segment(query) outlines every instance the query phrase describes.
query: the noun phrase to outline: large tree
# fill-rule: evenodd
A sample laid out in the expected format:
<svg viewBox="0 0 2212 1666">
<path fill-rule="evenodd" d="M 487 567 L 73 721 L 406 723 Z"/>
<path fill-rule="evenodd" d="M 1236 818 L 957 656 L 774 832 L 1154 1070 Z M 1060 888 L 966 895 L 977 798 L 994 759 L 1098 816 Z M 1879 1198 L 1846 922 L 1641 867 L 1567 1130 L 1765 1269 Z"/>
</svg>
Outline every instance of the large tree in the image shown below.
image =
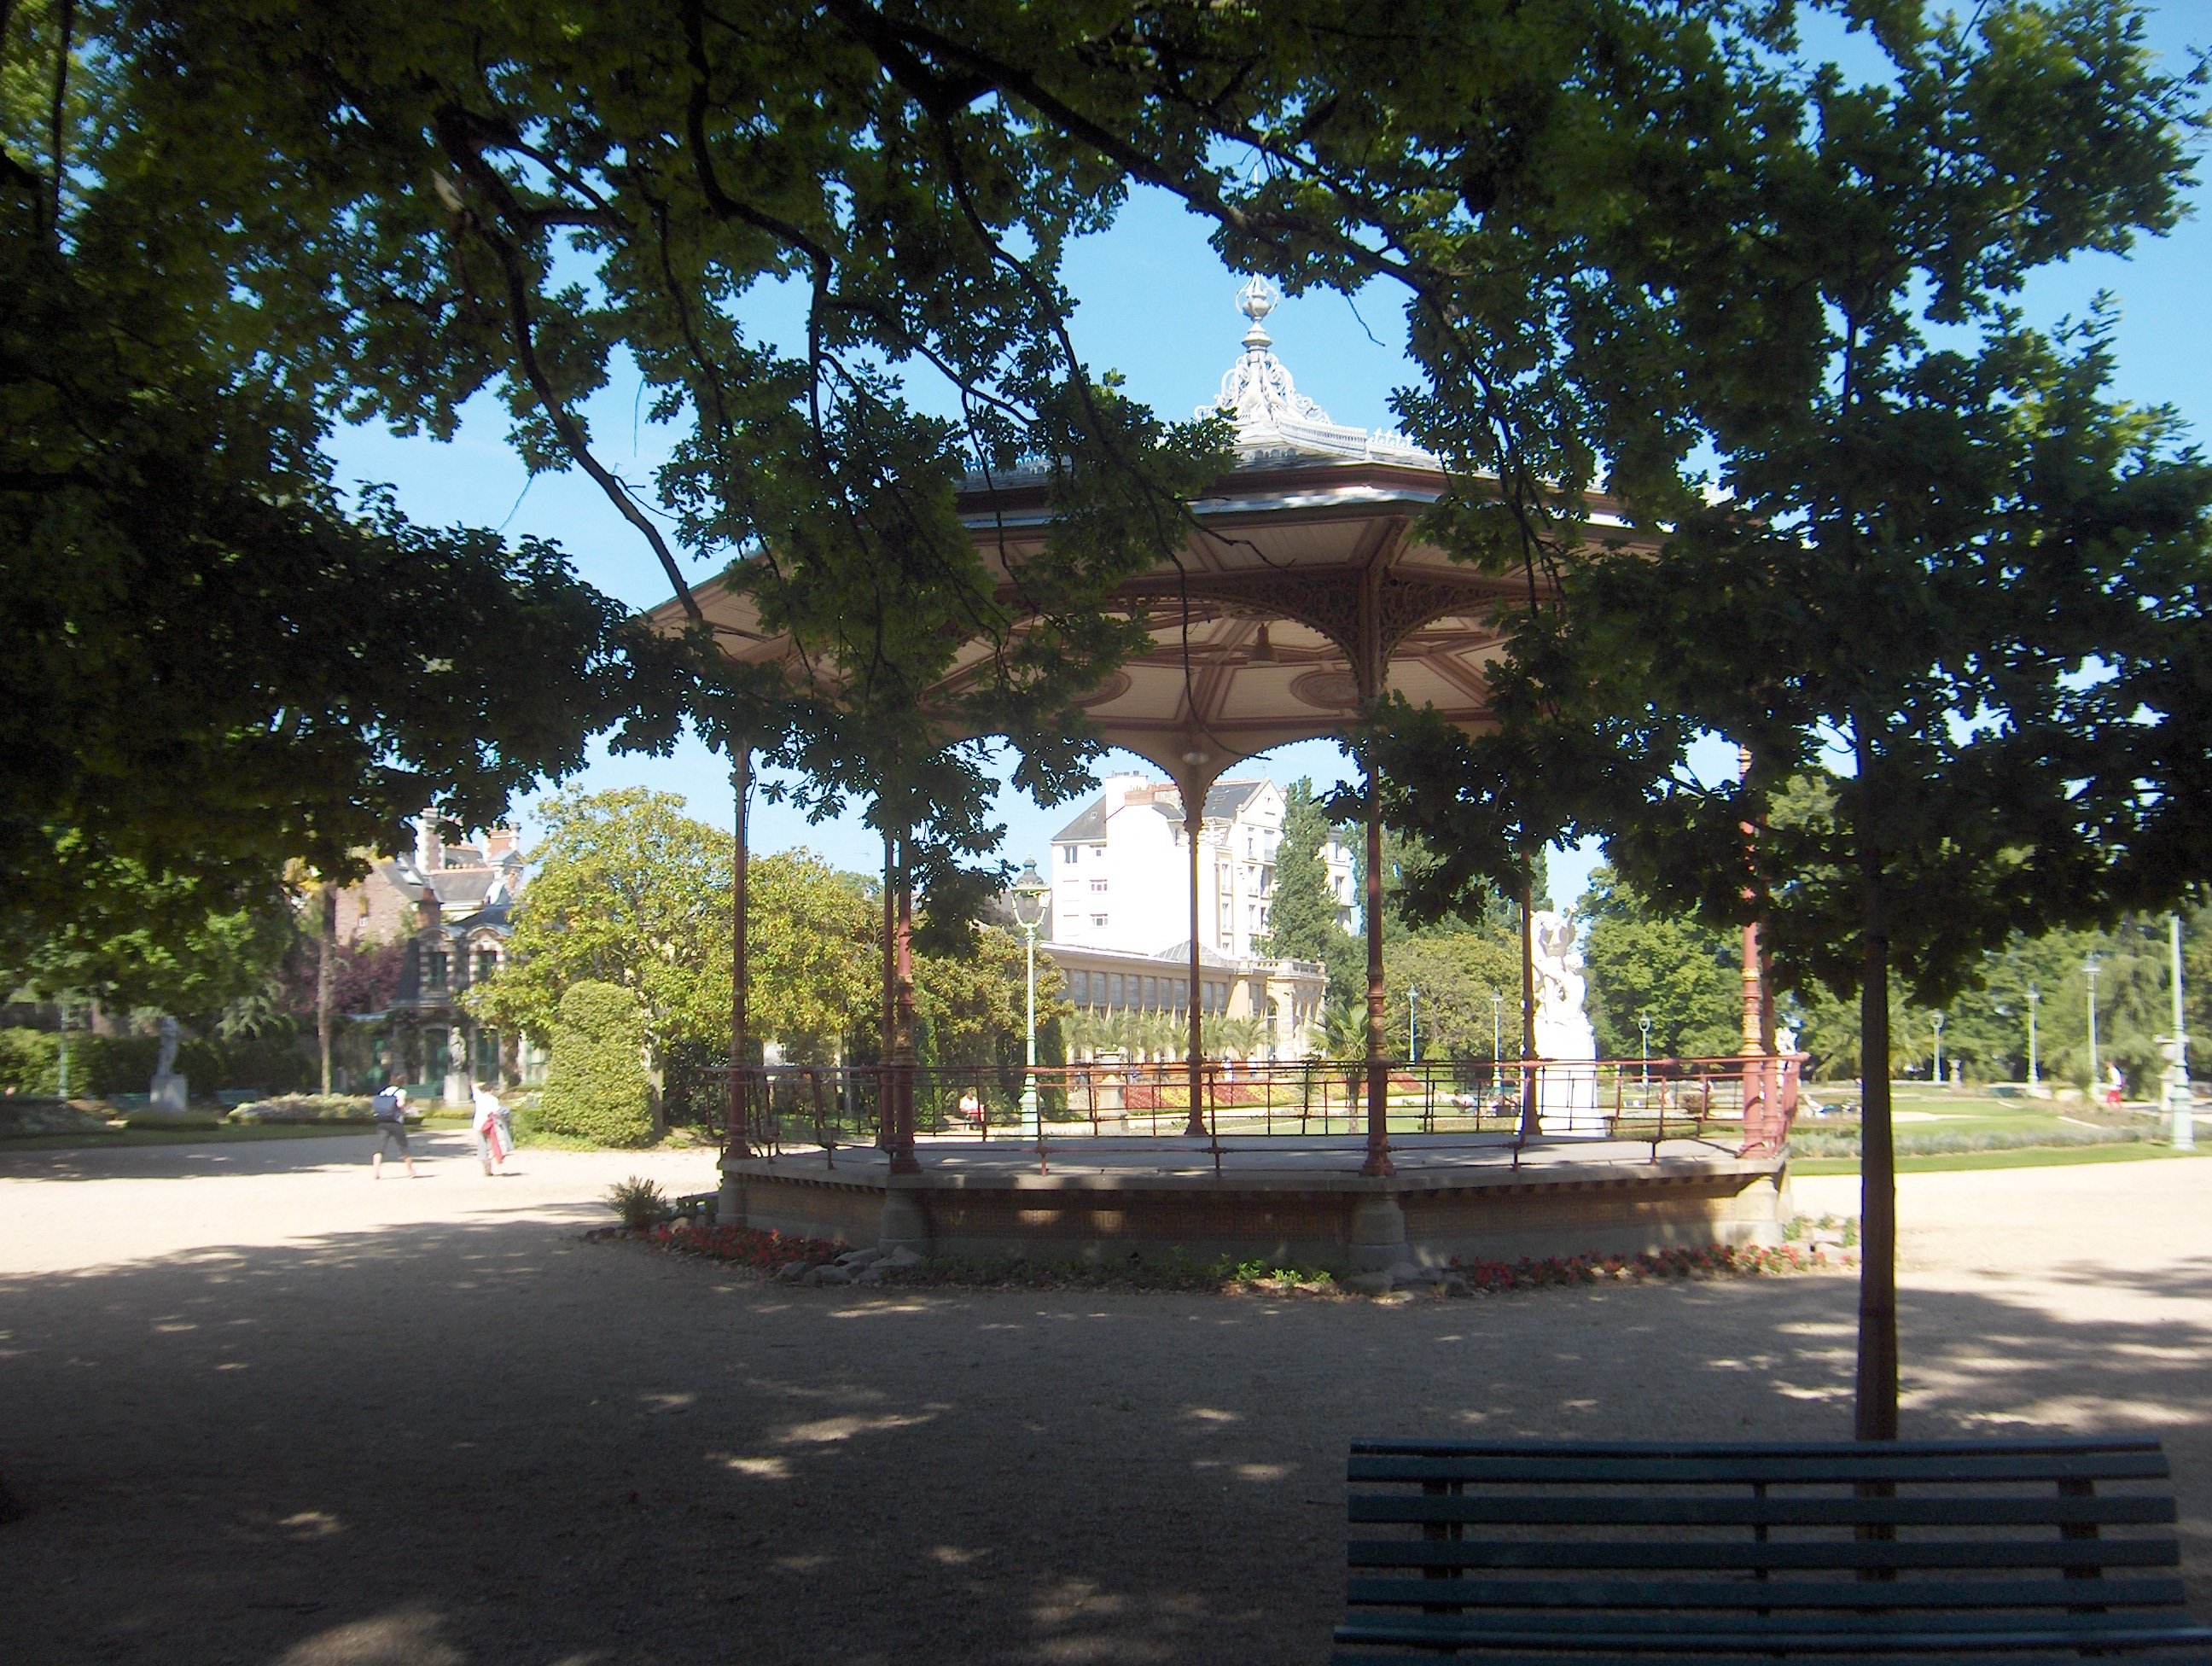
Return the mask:
<svg viewBox="0 0 2212 1666">
<path fill-rule="evenodd" d="M 726 834 L 686 815 L 678 796 L 632 788 L 558 794 L 540 809 L 547 835 L 533 854 L 538 870 L 517 905 L 507 959 L 497 975 L 467 997 L 471 1008 L 487 1021 L 549 1037 L 568 989 L 584 980 L 615 983 L 636 994 L 656 1058 L 680 1044 L 712 1050 L 726 1043 L 732 988 L 728 939 L 732 848 Z M 829 1062 L 875 1017 L 878 930 L 867 884 L 801 850 L 755 857 L 750 870 L 751 1035 L 777 1043 L 790 1061 Z"/>
<path fill-rule="evenodd" d="M 1583 948 L 1588 968 L 1588 1009 L 1601 1057 L 1627 1058 L 1639 1055 L 1648 1041 L 1651 1055 L 1690 1058 L 1734 1055 L 1741 1046 L 1742 999 L 1741 939 L 1698 920 L 1692 912 L 1660 910 L 1608 868 L 1594 869 L 1578 914 L 1588 929 Z"/>
<path fill-rule="evenodd" d="M 1364 949 L 1359 939 L 1340 924 L 1341 904 L 1331 884 L 1322 852 L 1337 832 L 1310 778 L 1300 777 L 1286 789 L 1283 832 L 1275 854 L 1266 945 L 1270 954 L 1320 963 L 1327 974 L 1326 1005 L 1332 1012 L 1363 997 L 1364 980 Z"/>
<path fill-rule="evenodd" d="M 944 729 L 1014 736 L 1024 786 L 1063 787 L 1089 745 L 1077 700 L 1135 639 L 1138 622 L 1101 604 L 1127 572 L 1181 550 L 1184 501 L 1218 465 L 1218 429 L 1159 424 L 1073 353 L 1060 264 L 1072 238 L 1105 226 L 1133 183 L 1164 189 L 1214 222 L 1224 253 L 1302 287 L 1388 279 L 1412 307 L 1413 350 L 1436 396 L 1407 402 L 1424 435 L 1471 475 L 1443 517 L 1461 543 L 1503 558 L 1555 487 L 1587 483 L 1600 457 L 1669 455 L 1689 438 L 1626 381 L 1637 335 L 1674 304 L 1660 289 L 1611 282 L 1620 245 L 1696 267 L 1718 252 L 1702 215 L 1683 211 L 1759 124 L 1738 90 L 1787 23 L 1765 0 L 1291 0 L 1261 9 L 1156 0 L 1044 8 L 1014 0 L 849 0 L 719 9 L 685 0 L 394 8 L 388 0 L 139 0 L 46 8 L 26 1 L 4 45 L 26 68 L 97 64 L 94 100 L 130 118 L 82 125 L 67 157 L 27 118 L 14 151 L 61 201 L 72 179 L 130 175 L 148 200 L 185 204 L 275 383 L 332 410 L 445 435 L 479 392 L 504 400 L 531 466 L 580 468 L 608 494 L 687 606 L 694 559 L 723 562 L 805 650 L 827 698 L 795 713 L 753 690 L 698 690 L 699 713 L 726 743 L 787 748 L 829 794 L 852 789 L 888 804 L 884 829 L 948 862 L 973 855 L 933 836 L 982 785 L 967 755 L 919 781 L 904 773 Z M 955 512 L 963 473 L 1044 477 L 1056 513 L 1010 597 Z M 618 478 L 597 452 L 580 402 L 629 368 L 681 439 L 653 485 Z M 803 322 L 765 329 L 775 289 L 802 304 Z M 920 700 L 978 641 L 933 711 Z"/>
<path fill-rule="evenodd" d="M 496 817 L 515 789 L 581 763 L 585 737 L 635 708 L 664 714 L 672 684 L 659 653 L 627 634 L 623 610 L 574 579 L 557 550 L 476 532 L 414 526 L 376 491 L 348 506 L 318 448 L 333 406 L 286 365 L 286 339 L 202 194 L 167 168 L 131 109 L 139 62 L 117 8 L 28 3 L 0 8 L 0 863 L 10 874 L 0 927 L 26 934 L 100 929 L 124 914 L 159 938 L 176 938 L 266 892 L 295 859 L 342 879 L 427 804 L 471 825 Z"/>
<path fill-rule="evenodd" d="M 1507 730 L 1459 793 L 1532 791 L 1531 758 L 1549 757 L 1577 825 L 1607 835 L 1615 862 L 1662 903 L 1700 903 L 1715 923 L 1759 917 L 1782 983 L 1816 983 L 1860 1000 L 1867 1117 L 1857 1420 L 1863 1437 L 1895 1434 L 1897 1385 L 1888 1030 L 1893 978 L 1924 1006 L 1947 1000 L 2014 931 L 2092 921 L 2175 893 L 2212 855 L 2203 806 L 2212 714 L 2206 511 L 2212 478 L 2166 414 L 2113 399 L 2106 313 L 2054 333 L 2028 325 L 2015 297 L 2030 272 L 2083 250 L 2119 251 L 2179 215 L 2199 114 L 2196 76 L 2164 73 L 2144 48 L 2134 9 L 2109 0 L 1983 6 L 1970 21 L 1898 5 L 1869 11 L 1869 74 L 1811 62 L 1766 87 L 1786 115 L 1700 204 L 1708 227 L 1735 240 L 1732 269 L 1676 312 L 1685 410 L 1711 438 L 1717 463 L 1709 483 L 1624 468 L 1625 487 L 1657 548 L 1633 555 L 1589 543 L 1558 567 L 1563 605 L 1528 611 L 1498 682 Z M 1687 767 L 1690 744 L 1709 731 L 1749 746 L 1746 779 L 1705 785 Z"/>
</svg>

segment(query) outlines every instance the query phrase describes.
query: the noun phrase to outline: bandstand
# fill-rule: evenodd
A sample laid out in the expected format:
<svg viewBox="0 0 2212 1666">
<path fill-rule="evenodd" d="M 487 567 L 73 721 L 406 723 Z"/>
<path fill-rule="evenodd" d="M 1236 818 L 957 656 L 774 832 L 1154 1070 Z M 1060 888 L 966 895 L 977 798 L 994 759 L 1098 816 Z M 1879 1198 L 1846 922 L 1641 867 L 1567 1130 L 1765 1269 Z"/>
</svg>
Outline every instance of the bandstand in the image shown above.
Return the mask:
<svg viewBox="0 0 2212 1666">
<path fill-rule="evenodd" d="M 867 1072 L 733 1070 L 732 1136 L 723 1158 L 722 1217 L 757 1226 L 948 1253 L 1107 1256 L 1157 1248 L 1358 1264 L 1772 1239 L 1788 1213 L 1783 1140 L 1795 1099 L 1796 1061 L 1765 1048 L 1755 947 L 1746 958 L 1744 1055 L 1686 1065 L 1662 1061 L 1658 1092 L 1613 1074 L 1613 1113 L 1588 1138 L 1551 1141 L 1501 1105 L 1532 1102 L 1524 1064 L 1493 1068 L 1486 1079 L 1392 1062 L 1383 1037 L 1380 819 L 1371 803 L 1365 828 L 1368 1055 L 1315 1123 L 1310 1067 L 1295 1133 L 1267 1082 L 1264 1117 L 1248 1115 L 1259 1068 L 1231 1093 L 1200 1050 L 1199 869 L 1206 795 L 1225 769 L 1277 745 L 1344 732 L 1370 698 L 1394 692 L 1471 731 L 1489 724 L 1487 668 L 1503 643 L 1498 606 L 1528 580 L 1482 574 L 1423 540 L 1417 524 L 1449 483 L 1440 461 L 1398 436 L 1339 425 L 1297 390 L 1264 325 L 1275 296 L 1257 279 L 1237 296 L 1249 325 L 1217 404 L 1237 429 L 1236 465 L 1191 508 L 1191 530 L 1178 558 L 1127 581 L 1116 595 L 1151 639 L 1083 702 L 1099 737 L 1159 766 L 1180 792 L 1190 873 L 1187 1060 L 1173 1087 L 1072 1074 L 1054 1091 L 1091 1110 L 1021 1143 L 918 1132 L 911 1057 Z M 1018 475 L 969 484 L 960 506 L 980 552 L 1004 583 L 1042 547 L 1050 519 L 1046 481 Z M 728 658 L 799 670 L 791 642 L 766 630 L 744 591 L 720 583 L 699 590 L 696 601 Z M 802 1106 L 876 1104 L 876 1136 L 840 1146 L 831 1115 L 826 1140 L 790 1147 L 741 1112 L 777 1094 Z M 912 1010 L 904 942 L 912 897 L 886 889 L 886 982 Z M 1615 504 L 1595 496 L 1586 507 L 1592 527 L 1633 542 Z M 739 922 L 750 759 L 738 757 Z M 977 642 L 957 656 L 945 684 L 954 691 L 989 650 Z M 673 602 L 653 617 L 666 629 L 684 623 Z M 1152 1116 L 1132 1118 L 1127 1101 L 1150 1094 Z"/>
</svg>

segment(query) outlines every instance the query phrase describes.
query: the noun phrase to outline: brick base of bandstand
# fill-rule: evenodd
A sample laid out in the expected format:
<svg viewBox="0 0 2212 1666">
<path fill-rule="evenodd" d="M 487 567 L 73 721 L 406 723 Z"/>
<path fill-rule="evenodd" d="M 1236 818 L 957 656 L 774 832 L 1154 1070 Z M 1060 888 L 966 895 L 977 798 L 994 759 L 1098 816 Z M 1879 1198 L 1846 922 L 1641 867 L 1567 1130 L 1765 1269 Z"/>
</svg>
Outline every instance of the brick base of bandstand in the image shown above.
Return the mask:
<svg viewBox="0 0 2212 1666">
<path fill-rule="evenodd" d="M 1572 1139 L 1488 1144 L 1408 1135 L 1392 1146 L 1393 1176 L 1362 1175 L 1364 1144 L 1356 1138 L 1272 1139 L 1216 1149 L 1204 1140 L 1114 1136 L 1035 1144 L 1010 1140 L 920 1141 L 921 1173 L 893 1175 L 883 1151 L 860 1146 L 722 1159 L 721 1222 L 935 1256 L 1108 1261 L 1194 1256 L 1353 1268 L 1577 1254 L 1778 1243 L 1791 1214 L 1786 1162 L 1778 1157 L 1745 1158 L 1705 1141 L 1633 1142 Z"/>
</svg>

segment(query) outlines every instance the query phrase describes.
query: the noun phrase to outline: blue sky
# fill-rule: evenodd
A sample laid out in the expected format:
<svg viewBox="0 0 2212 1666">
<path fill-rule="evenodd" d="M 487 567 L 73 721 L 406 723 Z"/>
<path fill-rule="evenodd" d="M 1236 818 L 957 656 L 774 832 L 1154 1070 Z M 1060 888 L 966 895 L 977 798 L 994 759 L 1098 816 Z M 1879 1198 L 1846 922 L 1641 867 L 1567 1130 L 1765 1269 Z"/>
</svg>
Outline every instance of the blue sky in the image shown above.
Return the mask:
<svg viewBox="0 0 2212 1666">
<path fill-rule="evenodd" d="M 1207 246 L 1205 226 L 1158 192 L 1137 194 L 1112 228 L 1073 249 L 1066 279 L 1080 305 L 1073 326 L 1078 349 L 1095 368 L 1120 370 L 1132 394 L 1172 417 L 1212 398 L 1245 326 L 1231 303 L 1240 280 Z M 650 552 L 585 478 L 573 472 L 531 480 L 507 445 L 504 412 L 480 400 L 451 443 L 396 437 L 376 427 L 345 429 L 331 446 L 342 482 L 389 481 L 410 516 L 428 523 L 502 526 L 510 535 L 533 533 L 559 543 L 590 583 L 636 607 L 665 599 L 666 585 Z M 2212 190 L 2198 185 L 2196 214 L 2170 237 L 2142 243 L 2129 258 L 2089 256 L 2034 277 L 2024 299 L 2031 319 L 2081 315 L 2100 289 L 2119 301 L 2118 390 L 2125 398 L 2179 409 L 2201 446 L 2212 444 Z M 1412 375 L 1397 300 L 1377 288 L 1355 301 L 1319 293 L 1285 303 L 1268 321 L 1278 352 L 1304 391 L 1340 423 L 1390 427 L 1389 393 Z M 684 795 L 693 815 L 726 827 L 732 818 L 726 763 L 689 740 L 667 757 L 612 757 L 601 749 L 575 783 L 596 789 L 635 784 Z M 587 407 L 599 455 L 625 477 L 647 487 L 668 438 L 642 421 L 635 379 L 610 388 Z M 760 850 L 809 845 L 839 865 L 869 873 L 880 866 L 880 848 L 855 817 L 811 826 L 792 807 L 756 802 L 752 838 Z M 1049 836 L 1079 806 L 1042 809 L 1007 787 L 995 802 L 1011 860 L 1044 856 Z M 2151 14 L 2153 46 L 2175 60 L 2212 46 L 2212 2 L 2179 0 Z M 1325 784 L 1344 777 L 1346 763 L 1332 742 L 1285 747 L 1251 765 L 1285 781 L 1305 774 Z M 1589 848 L 1553 855 L 1551 889 L 1559 901 L 1571 901 L 1599 852 Z M 792 316 L 771 293 L 748 322 L 772 335 Z M 1150 768 L 1125 754 L 1109 754 L 1101 769 Z M 720 563 L 696 562 L 702 576 Z"/>
</svg>

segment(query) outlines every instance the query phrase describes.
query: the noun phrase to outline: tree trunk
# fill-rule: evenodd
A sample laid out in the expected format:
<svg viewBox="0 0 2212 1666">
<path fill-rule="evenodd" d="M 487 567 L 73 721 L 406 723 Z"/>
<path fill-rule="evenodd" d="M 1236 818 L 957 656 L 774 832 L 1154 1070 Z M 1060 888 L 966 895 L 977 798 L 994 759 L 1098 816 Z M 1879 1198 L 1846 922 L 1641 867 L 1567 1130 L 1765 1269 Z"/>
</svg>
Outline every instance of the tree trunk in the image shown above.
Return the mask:
<svg viewBox="0 0 2212 1666">
<path fill-rule="evenodd" d="M 328 1097 L 333 1091 L 332 1050 L 333 1010 L 336 948 L 338 914 L 337 890 L 327 879 L 321 885 L 321 930 L 318 959 L 317 1027 L 320 1068 L 320 1092 Z"/>
<path fill-rule="evenodd" d="M 1861 1266 L 1856 1392 L 1856 1436 L 1862 1440 L 1892 1440 L 1899 1436 L 1899 1372 L 1895 1266 L 1895 1180 L 1891 1093 L 1888 1011 L 1889 945 L 1885 881 L 1878 854 L 1862 857 L 1863 939 L 1861 1073 L 1863 1118 Z"/>
</svg>

